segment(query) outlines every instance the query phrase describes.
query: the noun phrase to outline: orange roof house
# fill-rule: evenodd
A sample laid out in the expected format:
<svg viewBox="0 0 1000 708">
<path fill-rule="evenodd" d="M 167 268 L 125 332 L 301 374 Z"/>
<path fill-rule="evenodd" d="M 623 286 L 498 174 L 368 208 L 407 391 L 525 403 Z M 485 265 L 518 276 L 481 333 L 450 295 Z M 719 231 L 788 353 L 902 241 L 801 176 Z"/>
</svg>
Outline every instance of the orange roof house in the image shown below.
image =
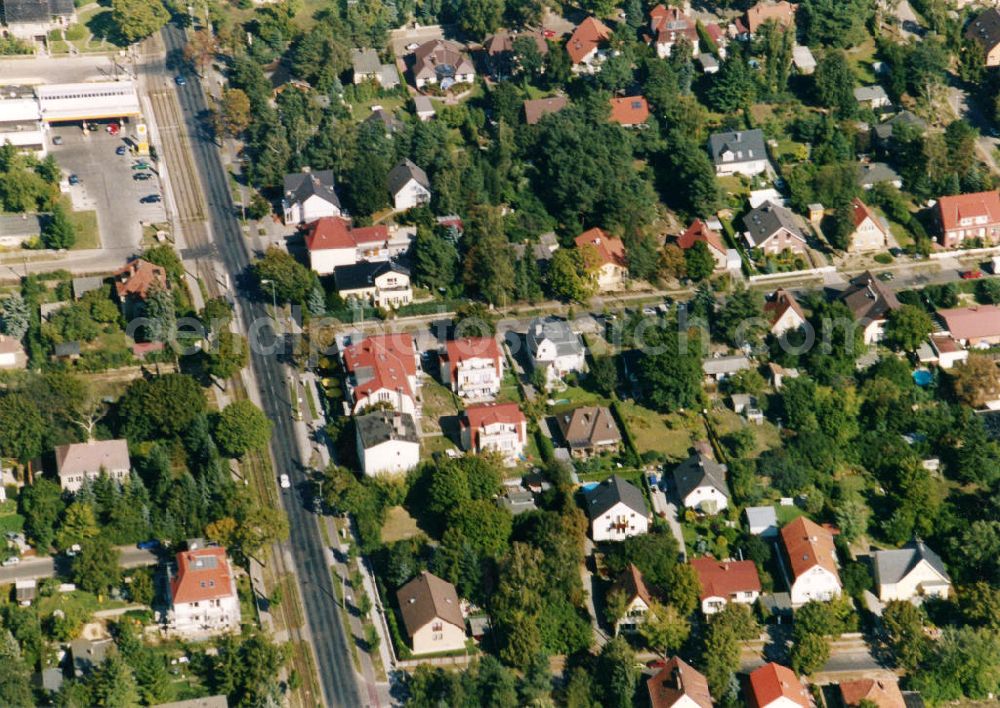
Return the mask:
<svg viewBox="0 0 1000 708">
<path fill-rule="evenodd" d="M 936 206 L 937 217 L 942 230 L 941 243 L 946 249 L 960 245 L 964 240 L 981 239 L 989 246 L 1000 240 L 1000 195 L 996 190 L 992 191 L 941 197 Z"/>
<path fill-rule="evenodd" d="M 771 332 L 774 336 L 779 337 L 788 331 L 797 329 L 806 323 L 806 315 L 792 293 L 779 287 L 763 305 L 763 312 L 769 319 L 771 323 Z"/>
<path fill-rule="evenodd" d="M 706 677 L 681 659 L 675 656 L 668 661 L 659 672 L 647 680 L 647 686 L 651 708 L 671 708 L 676 705 L 686 708 L 712 708 L 713 704 Z"/>
<path fill-rule="evenodd" d="M 166 272 L 164 268 L 140 258 L 132 261 L 113 273 L 116 294 L 121 302 L 134 298 L 145 301 L 154 284 L 165 289 L 167 285 Z"/>
<path fill-rule="evenodd" d="M 953 339 L 964 343 L 969 346 L 1000 343 L 1000 306 L 994 305 L 974 305 L 965 307 L 938 310 L 937 314 L 943 321 L 948 332 Z"/>
<path fill-rule="evenodd" d="M 791 599 L 793 606 L 798 606 L 812 600 L 826 601 L 840 595 L 841 587 L 832 532 L 803 516 L 796 519 L 781 529 L 780 533 L 792 576 Z"/>
<path fill-rule="evenodd" d="M 681 249 L 686 250 L 694 246 L 695 243 L 700 241 L 705 243 L 713 252 L 720 253 L 725 257 L 726 249 L 722 236 L 716 231 L 708 226 L 706 222 L 699 218 L 694 220 L 690 226 L 678 237 L 677 244 Z"/>
<path fill-rule="evenodd" d="M 634 127 L 644 125 L 650 114 L 647 100 L 642 95 L 629 97 L 615 98 L 610 99 L 611 109 L 609 120 L 627 127 Z"/>
<path fill-rule="evenodd" d="M 174 603 L 202 602 L 235 595 L 235 583 L 225 549 L 221 547 L 211 547 L 181 552 L 177 555 L 177 573 L 171 583 L 171 596 Z"/>
<path fill-rule="evenodd" d="M 613 237 L 600 228 L 592 228 L 576 237 L 575 242 L 578 249 L 590 246 L 595 250 L 597 257 L 597 272 L 596 277 L 598 289 L 603 292 L 622 289 L 627 271 L 626 253 L 623 241 L 619 238 Z"/>
<path fill-rule="evenodd" d="M 683 37 L 691 44 L 694 56 L 699 55 L 699 38 L 695 22 L 679 8 L 666 6 L 659 4 L 650 11 L 650 29 L 653 34 L 653 41 L 658 57 L 663 58 L 668 57 L 675 43 Z"/>
<path fill-rule="evenodd" d="M 450 340 L 441 356 L 441 371 L 443 376 L 446 371 L 449 378 L 445 383 L 450 385 L 454 392 L 466 398 L 491 398 L 498 393 L 504 370 L 504 358 L 496 339 L 492 337 L 480 337 Z M 482 362 L 489 362 L 485 369 Z M 486 368 L 492 370 L 492 374 L 487 373 Z"/>
<path fill-rule="evenodd" d="M 611 30 L 599 20 L 593 17 L 587 17 L 574 31 L 567 43 L 566 48 L 571 60 L 574 65 L 589 64 L 592 60 L 601 44 L 608 42 L 612 35 Z"/>
<path fill-rule="evenodd" d="M 700 580 L 702 609 L 703 613 L 710 614 L 719 611 L 729 602 L 736 602 L 742 604 L 752 604 L 760 594 L 762 588 L 757 568 L 753 561 L 719 561 L 709 557 L 691 559 L 690 564 Z"/>
<path fill-rule="evenodd" d="M 463 413 L 460 420 L 461 437 L 464 448 L 476 452 L 491 450 L 498 452 L 509 459 L 515 458 L 523 452 L 527 434 L 527 419 L 516 403 L 487 403 L 468 406 Z"/>
<path fill-rule="evenodd" d="M 771 662 L 750 673 L 749 680 L 748 704 L 753 708 L 768 708 L 772 706 L 780 708 L 793 704 L 806 708 L 811 708 L 812 702 L 806 689 L 800 680 L 792 670 L 779 664 Z"/>
<path fill-rule="evenodd" d="M 403 333 L 371 336 L 345 348 L 342 357 L 348 375 L 347 383 L 355 414 L 367 406 L 384 403 L 401 413 L 420 414 L 415 402 L 417 383 L 417 355 L 411 335 Z"/>
<path fill-rule="evenodd" d="M 747 27 L 751 34 L 755 34 L 763 24 L 769 21 L 773 21 L 782 27 L 787 28 L 794 27 L 798 5 L 784 0 L 773 2 L 763 0 L 747 10 L 746 15 Z"/>
<path fill-rule="evenodd" d="M 306 225 L 305 243 L 309 251 L 346 248 L 355 248 L 364 244 L 384 242 L 388 240 L 389 235 L 387 226 L 383 224 L 365 227 L 353 227 L 349 220 L 337 217 L 323 217 Z"/>
<path fill-rule="evenodd" d="M 869 701 L 879 708 L 905 708 L 905 702 L 899 687 L 896 677 L 887 675 L 879 678 L 865 679 L 840 683 L 839 687 L 843 704 L 849 708 L 855 708 L 865 701 Z"/>
</svg>

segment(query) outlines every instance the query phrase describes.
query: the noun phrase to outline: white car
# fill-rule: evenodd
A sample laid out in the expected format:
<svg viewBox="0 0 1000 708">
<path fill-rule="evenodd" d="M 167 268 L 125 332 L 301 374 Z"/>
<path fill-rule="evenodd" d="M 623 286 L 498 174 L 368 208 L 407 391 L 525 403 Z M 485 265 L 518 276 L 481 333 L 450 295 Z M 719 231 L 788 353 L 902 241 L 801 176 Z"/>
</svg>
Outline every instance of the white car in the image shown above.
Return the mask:
<svg viewBox="0 0 1000 708">
<path fill-rule="evenodd" d="M 291 487 L 290 477 L 286 474 L 281 474 L 279 480 L 281 489 L 287 489 Z"/>
<path fill-rule="evenodd" d="M 20 563 L 20 558 L 16 556 L 11 556 L 13 557 L 8 558 L 1 563 L 0 566 L 5 567 L 15 566 Z"/>
</svg>

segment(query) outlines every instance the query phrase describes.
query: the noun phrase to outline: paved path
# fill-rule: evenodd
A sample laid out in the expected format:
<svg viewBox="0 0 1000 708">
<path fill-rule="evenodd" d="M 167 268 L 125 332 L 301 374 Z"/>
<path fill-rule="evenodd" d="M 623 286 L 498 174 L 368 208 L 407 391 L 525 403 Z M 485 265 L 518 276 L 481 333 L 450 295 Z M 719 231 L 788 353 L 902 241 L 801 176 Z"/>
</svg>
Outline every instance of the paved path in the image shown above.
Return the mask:
<svg viewBox="0 0 1000 708">
<path fill-rule="evenodd" d="M 63 556 L 58 557 L 44 556 L 23 558 L 17 565 L 4 568 L 0 568 L 0 584 L 12 583 L 18 580 L 37 579 L 52 577 L 59 573 L 65 575 L 70 571 L 71 560 Z M 120 554 L 120 567 L 127 569 L 155 565 L 159 562 L 158 556 L 153 552 L 139 549 L 131 545 L 118 547 Z"/>
<path fill-rule="evenodd" d="M 677 541 L 682 562 L 686 562 L 686 547 L 678 517 L 678 510 L 676 505 L 670 500 L 665 492 L 658 486 L 651 488 L 651 493 L 654 511 L 660 516 L 666 520 L 672 533 Z"/>
</svg>

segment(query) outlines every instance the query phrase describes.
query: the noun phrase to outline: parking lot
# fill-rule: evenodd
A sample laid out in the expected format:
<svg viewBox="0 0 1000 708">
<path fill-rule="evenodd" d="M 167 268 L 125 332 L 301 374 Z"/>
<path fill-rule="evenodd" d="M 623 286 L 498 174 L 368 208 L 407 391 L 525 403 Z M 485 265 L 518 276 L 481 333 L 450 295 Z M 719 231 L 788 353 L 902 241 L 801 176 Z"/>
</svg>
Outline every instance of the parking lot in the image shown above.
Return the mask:
<svg viewBox="0 0 1000 708">
<path fill-rule="evenodd" d="M 102 124 L 99 130 L 86 133 L 77 125 L 56 126 L 49 133 L 49 148 L 66 176 L 76 175 L 80 183 L 70 185 L 69 192 L 75 209 L 96 209 L 101 238 L 101 247 L 106 250 L 134 251 L 138 249 L 142 233 L 142 223 L 161 222 L 166 218 L 163 203 L 141 203 L 143 198 L 161 194 L 161 184 L 155 169 L 156 165 L 150 159 L 133 157 L 131 152 L 118 156 L 115 149 L 126 145 L 130 126 L 126 124 L 117 136 L 109 134 Z M 141 159 L 150 165 L 151 169 L 135 170 L 131 167 Z M 51 142 L 57 135 L 63 140 L 60 146 Z M 134 177 L 138 174 L 150 175 L 143 182 Z"/>
</svg>

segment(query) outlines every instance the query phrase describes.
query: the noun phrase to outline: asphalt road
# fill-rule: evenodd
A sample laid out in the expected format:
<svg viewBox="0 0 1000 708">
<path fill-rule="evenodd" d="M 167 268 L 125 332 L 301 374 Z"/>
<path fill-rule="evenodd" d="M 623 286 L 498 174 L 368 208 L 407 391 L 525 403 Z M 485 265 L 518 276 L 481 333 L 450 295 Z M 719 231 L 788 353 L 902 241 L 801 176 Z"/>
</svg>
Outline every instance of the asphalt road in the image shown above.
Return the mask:
<svg viewBox="0 0 1000 708">
<path fill-rule="evenodd" d="M 289 519 L 290 537 L 285 546 L 294 559 L 320 680 L 328 705 L 353 707 L 363 705 L 334 593 L 323 541 L 315 518 L 295 493 L 283 491 L 282 500 Z M 234 294 L 244 323 L 260 322 L 269 318 L 265 306 L 256 300 L 252 291 L 240 286 L 250 264 L 248 249 L 237 218 L 225 171 L 216 145 L 204 135 L 198 117 L 208 110 L 200 82 L 190 75 L 187 84 L 177 88 L 178 97 L 191 138 L 191 146 L 206 194 L 209 220 L 218 257 L 236 288 Z M 251 347 L 251 366 L 256 376 L 265 413 L 273 422 L 272 448 L 275 475 L 288 474 L 295 490 L 306 481 L 306 469 L 300 456 L 289 411 L 287 373 L 275 354 L 265 355 Z M 162 32 L 168 54 L 181 51 L 184 43 L 183 31 L 169 24 Z"/>
<path fill-rule="evenodd" d="M 12 583 L 19 580 L 47 578 L 55 575 L 57 568 L 61 575 L 68 574 L 70 562 L 66 557 L 39 557 L 23 558 L 17 565 L 4 568 L 0 568 L 0 584 Z M 158 564 L 159 560 L 155 552 L 139 549 L 133 546 L 123 546 L 118 548 L 120 552 L 120 567 L 127 569 Z"/>
</svg>

